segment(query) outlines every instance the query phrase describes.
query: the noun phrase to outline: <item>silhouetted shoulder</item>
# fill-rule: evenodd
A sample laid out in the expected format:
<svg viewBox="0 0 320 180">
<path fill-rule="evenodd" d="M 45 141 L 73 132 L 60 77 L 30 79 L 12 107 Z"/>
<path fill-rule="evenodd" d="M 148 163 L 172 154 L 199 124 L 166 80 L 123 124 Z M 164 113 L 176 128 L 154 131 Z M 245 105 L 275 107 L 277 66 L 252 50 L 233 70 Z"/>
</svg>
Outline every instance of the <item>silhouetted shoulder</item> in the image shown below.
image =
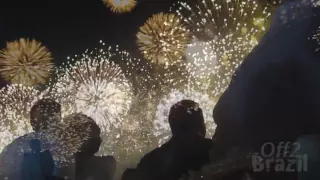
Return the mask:
<svg viewBox="0 0 320 180">
<path fill-rule="evenodd" d="M 116 163 L 117 163 L 115 158 L 112 156 L 104 156 L 102 157 L 96 157 L 92 158 L 95 160 L 93 160 L 97 165 L 98 166 L 102 168 L 101 170 L 105 169 L 107 171 L 113 174 L 116 170 Z"/>
<path fill-rule="evenodd" d="M 162 151 L 161 148 L 156 148 L 156 149 L 150 152 L 143 156 L 138 165 L 136 169 L 128 169 L 124 172 L 122 176 L 122 180 L 146 180 L 152 178 L 152 175 L 156 173 L 157 173 L 157 165 L 159 162 L 160 164 L 159 159 L 161 159 L 161 154 L 163 153 L 159 153 Z"/>
<path fill-rule="evenodd" d="M 173 159 L 172 152 L 170 147 L 171 147 L 169 143 L 166 143 L 160 147 L 155 149 L 144 156 L 140 161 L 140 162 L 137 167 L 133 174 L 134 174 L 134 178 L 133 179 L 145 180 L 152 179 L 154 180 L 166 178 L 168 180 L 169 180 L 166 176 L 171 169 L 174 164 L 172 163 Z"/>
<path fill-rule="evenodd" d="M 148 153 L 141 159 L 139 165 L 138 163 L 138 168 L 145 168 L 149 169 L 154 167 L 158 167 L 159 163 L 164 160 L 164 155 L 168 155 L 168 150 L 172 148 L 169 147 L 173 147 L 171 145 L 171 143 L 165 143 L 167 144 L 163 144 L 162 146 L 155 149 Z"/>
<path fill-rule="evenodd" d="M 27 153 L 31 151 L 30 143 L 30 139 L 31 140 L 36 138 L 36 133 L 31 133 L 26 135 L 19 137 L 14 140 L 4 148 L 0 155 L 0 175 L 7 174 L 17 174 L 19 173 L 16 173 L 21 171 L 21 164 L 23 160 L 23 157 L 24 153 Z"/>
<path fill-rule="evenodd" d="M 141 160 L 138 167 L 139 178 L 144 179 L 152 179 L 156 180 L 165 179 L 169 180 L 173 179 L 177 179 L 183 175 L 188 173 L 188 170 L 199 170 L 202 166 L 210 161 L 209 154 L 210 150 L 212 147 L 212 141 L 209 139 L 201 138 L 195 142 L 190 142 L 195 146 L 190 146 L 188 143 L 183 145 L 176 140 L 172 139 L 160 147 L 145 155 Z M 195 147 L 197 148 L 191 148 Z"/>
<path fill-rule="evenodd" d="M 158 160 L 159 158 L 160 160 L 160 157 L 163 151 L 163 149 L 159 148 L 157 148 L 143 156 L 138 165 L 138 168 L 149 167 L 150 167 L 149 164 Z"/>
</svg>

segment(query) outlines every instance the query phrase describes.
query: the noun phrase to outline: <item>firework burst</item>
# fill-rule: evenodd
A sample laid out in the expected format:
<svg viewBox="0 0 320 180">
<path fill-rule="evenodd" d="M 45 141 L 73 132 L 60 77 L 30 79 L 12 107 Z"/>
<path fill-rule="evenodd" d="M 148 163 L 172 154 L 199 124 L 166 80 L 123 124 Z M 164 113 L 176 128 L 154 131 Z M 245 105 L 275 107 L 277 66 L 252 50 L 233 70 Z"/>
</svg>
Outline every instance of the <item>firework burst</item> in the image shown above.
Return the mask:
<svg viewBox="0 0 320 180">
<path fill-rule="evenodd" d="M 179 18 L 174 14 L 170 14 L 158 13 L 149 18 L 146 22 L 140 29 L 137 35 L 138 40 L 137 41 L 139 48 L 143 54 L 145 58 L 157 64 L 162 64 L 167 65 L 175 64 L 179 60 L 180 60 L 187 45 L 189 41 L 189 32 L 183 25 Z"/>
<path fill-rule="evenodd" d="M 69 111 L 63 114 L 69 114 L 72 112 L 80 112 L 92 117 L 103 130 L 106 131 L 112 126 L 117 127 L 120 125 L 122 117 L 127 113 L 131 103 L 131 86 L 122 71 L 120 67 L 109 59 L 116 54 L 99 50 L 97 55 L 92 52 L 87 52 L 80 57 L 76 56 L 75 58 L 79 60 L 65 69 L 64 70 L 65 74 L 59 77 L 58 80 L 54 87 L 54 93 L 61 103 L 63 107 Z"/>
<path fill-rule="evenodd" d="M 207 129 L 207 137 L 211 138 L 215 131 L 216 126 L 213 120 L 212 113 L 215 103 L 209 96 L 209 95 L 203 92 L 197 91 L 187 88 L 183 91 L 179 90 L 173 90 L 166 96 L 162 99 L 157 107 L 156 116 L 154 123 L 154 134 L 159 140 L 159 145 L 163 144 L 171 136 L 171 132 L 168 120 L 169 112 L 171 107 L 176 103 L 182 100 L 187 99 L 192 100 L 199 103 L 200 107 L 203 111 L 203 113 Z"/>
<path fill-rule="evenodd" d="M 187 25 L 194 35 L 194 42 L 189 45 L 186 52 L 187 59 L 191 59 L 192 63 L 187 64 L 187 68 L 192 76 L 196 76 L 202 78 L 211 79 L 212 83 L 212 88 L 214 96 L 219 96 L 229 84 L 231 77 L 244 58 L 254 47 L 257 43 L 259 38 L 265 31 L 265 26 L 266 21 L 270 15 L 268 8 L 261 8 L 255 0 L 244 1 L 236 0 L 230 0 L 226 1 L 222 0 L 200 0 L 193 3 L 178 2 L 175 7 L 178 7 L 176 11 L 178 15 Z M 192 52 L 193 50 L 200 47 L 202 48 L 202 52 Z"/>
<path fill-rule="evenodd" d="M 43 97 L 43 94 L 39 91 L 31 87 L 28 87 L 18 84 L 14 85 L 10 85 L 0 90 L 0 97 L 2 101 L 0 108 L 1 108 L 1 112 L 0 131 L 2 140 L 0 145 L 0 149 L 9 143 L 16 137 L 23 135 L 32 131 L 32 128 L 30 124 L 30 116 L 29 118 L 31 108 L 35 102 Z M 4 138 L 2 135 L 6 135 Z"/>
<path fill-rule="evenodd" d="M 18 41 L 8 42 L 6 48 L 0 51 L 0 74 L 7 80 L 15 84 L 34 85 L 45 82 L 49 78 L 50 74 L 54 67 L 51 54 L 46 47 L 42 46 L 41 43 L 34 40 L 31 41 L 27 39 L 21 39 Z"/>
<path fill-rule="evenodd" d="M 112 11 L 116 13 L 122 13 L 131 12 L 136 6 L 136 0 L 103 0 L 103 1 L 106 5 L 106 6 L 110 8 L 111 10 Z"/>
</svg>

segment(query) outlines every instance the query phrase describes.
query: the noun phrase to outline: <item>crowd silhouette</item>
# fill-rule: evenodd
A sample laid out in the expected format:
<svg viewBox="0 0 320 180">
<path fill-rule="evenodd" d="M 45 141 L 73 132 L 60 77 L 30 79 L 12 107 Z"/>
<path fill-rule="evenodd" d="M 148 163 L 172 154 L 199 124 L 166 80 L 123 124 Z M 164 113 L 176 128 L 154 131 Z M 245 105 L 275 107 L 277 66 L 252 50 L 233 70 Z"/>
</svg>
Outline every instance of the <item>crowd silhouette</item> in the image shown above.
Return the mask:
<svg viewBox="0 0 320 180">
<path fill-rule="evenodd" d="M 171 107 L 168 118 L 172 134 L 171 139 L 160 147 L 143 156 L 136 168 L 127 169 L 122 176 L 122 180 L 163 180 L 220 179 L 227 180 L 240 179 L 267 180 L 282 179 L 316 180 L 320 178 L 320 126 L 319 119 L 320 95 L 320 57 L 319 52 L 314 51 L 315 44 L 307 38 L 320 26 L 319 7 L 315 6 L 313 0 L 288 0 L 283 3 L 275 14 L 272 24 L 263 39 L 245 59 L 236 72 L 227 90 L 223 93 L 213 111 L 213 118 L 218 127 L 212 139 L 205 138 L 206 132 L 202 110 L 197 102 L 186 99 L 178 102 Z M 63 119 L 61 117 L 61 106 L 53 99 L 43 99 L 35 103 L 30 112 L 30 123 L 34 131 L 16 139 L 7 146 L 0 155 L 0 180 L 112 180 L 115 174 L 117 161 L 111 156 L 95 156 L 101 144 L 100 129 L 93 119 L 83 114 L 73 114 Z M 263 153 L 272 153 L 272 149 L 261 152 L 261 148 L 267 143 L 280 144 L 289 142 L 299 144 L 299 148 L 289 148 L 275 157 L 268 157 L 273 159 L 288 158 L 287 154 L 294 153 L 304 155 L 308 157 L 303 167 L 307 167 L 306 171 L 277 171 L 275 160 L 269 163 L 266 170 L 256 172 L 253 166 L 251 156 Z"/>
</svg>

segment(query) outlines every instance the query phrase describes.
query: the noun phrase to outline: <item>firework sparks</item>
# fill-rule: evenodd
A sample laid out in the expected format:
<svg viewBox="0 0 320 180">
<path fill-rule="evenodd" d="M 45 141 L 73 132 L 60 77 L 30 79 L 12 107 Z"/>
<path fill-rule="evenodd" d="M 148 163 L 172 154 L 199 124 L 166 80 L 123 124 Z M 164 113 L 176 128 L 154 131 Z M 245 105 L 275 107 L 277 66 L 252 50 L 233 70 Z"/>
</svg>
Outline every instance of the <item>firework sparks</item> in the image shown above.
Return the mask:
<svg viewBox="0 0 320 180">
<path fill-rule="evenodd" d="M 42 46 L 41 43 L 34 40 L 31 41 L 27 39 L 21 39 L 17 41 L 7 43 L 7 47 L 0 52 L 0 74 L 7 80 L 15 84 L 34 85 L 45 82 L 49 76 L 54 67 L 51 54 L 46 47 Z"/>
<path fill-rule="evenodd" d="M 131 12 L 136 6 L 136 0 L 103 0 L 103 1 L 106 5 L 106 6 L 110 8 L 111 10 L 112 11 L 116 13 L 122 13 Z"/>
<path fill-rule="evenodd" d="M 4 149 L 5 147 L 17 137 L 8 130 L 7 130 L 3 127 L 1 127 L 0 132 L 0 154 Z"/>
<path fill-rule="evenodd" d="M 145 58 L 157 64 L 163 64 L 167 65 L 175 64 L 179 60 L 180 60 L 187 45 L 189 41 L 189 32 L 183 25 L 179 18 L 174 14 L 168 14 L 160 13 L 154 15 L 146 21 L 146 23 L 142 26 L 137 34 L 137 42 L 139 47 Z"/>
<path fill-rule="evenodd" d="M 200 41 L 195 38 L 191 44 L 189 44 L 186 50 L 186 55 L 187 62 L 186 66 L 189 73 L 194 77 L 202 79 L 210 77 L 210 76 L 214 71 L 216 67 L 217 61 L 216 53 L 213 50 L 210 43 L 206 42 Z"/>
<path fill-rule="evenodd" d="M 246 55 L 254 48 L 258 41 L 257 39 L 265 32 L 265 26 L 266 21 L 270 15 L 268 8 L 261 8 L 255 0 L 244 1 L 234 0 L 225 1 L 221 0 L 199 0 L 197 4 L 181 2 L 178 2 L 178 7 L 176 11 L 178 15 L 187 25 L 194 35 L 197 41 L 189 45 L 189 48 L 194 48 L 203 46 L 202 53 L 198 52 L 193 53 L 188 50 L 186 57 L 193 60 L 192 66 L 186 66 L 193 76 L 198 76 L 201 78 L 210 78 L 212 82 L 213 95 L 218 97 L 226 89 L 235 70 L 241 63 Z"/>
<path fill-rule="evenodd" d="M 220 37 L 225 37 L 232 32 L 233 36 L 240 35 L 248 34 L 252 35 L 261 32 L 261 29 L 265 31 L 264 22 L 266 17 L 270 16 L 267 8 L 260 8 L 255 0 L 244 1 L 236 0 L 230 0 L 226 1 L 222 0 L 205 0 L 201 1 L 199 0 L 197 4 L 190 4 L 183 2 L 178 2 L 179 9 L 175 11 L 179 16 L 188 26 L 197 37 L 197 38 L 204 37 L 207 39 L 216 39 Z"/>
<path fill-rule="evenodd" d="M 19 136 L 23 135 L 32 131 L 32 128 L 30 124 L 30 117 L 29 117 L 31 106 L 32 108 L 33 104 L 43 96 L 41 92 L 31 87 L 27 87 L 19 84 L 15 85 L 11 85 L 4 88 L 0 90 L 0 97 L 2 101 L 1 107 L 1 114 L 0 131 L 2 142 L 1 140 L 0 149 L 1 149 L 9 143 L 15 138 Z"/>
<path fill-rule="evenodd" d="M 284 1 L 285 0 L 268 0 L 267 3 L 272 6 L 277 6 L 281 5 Z"/>
<path fill-rule="evenodd" d="M 176 103 L 184 99 L 187 99 L 192 100 L 198 103 L 199 103 L 200 107 L 203 111 L 203 113 L 207 129 L 207 137 L 211 138 L 215 131 L 216 126 L 213 120 L 212 116 L 212 112 L 215 105 L 215 102 L 210 98 L 208 94 L 201 92 L 194 91 L 190 89 L 188 89 L 184 91 L 176 90 L 172 90 L 172 92 L 166 96 L 161 100 L 159 105 L 157 107 L 156 118 L 154 122 L 154 127 L 155 129 L 154 134 L 159 140 L 159 145 L 163 144 L 171 136 L 171 132 L 168 120 L 169 112 L 171 107 Z"/>
<path fill-rule="evenodd" d="M 121 121 L 122 116 L 126 114 L 131 104 L 131 86 L 119 66 L 108 60 L 116 54 L 109 52 L 105 52 L 101 50 L 97 55 L 93 55 L 93 52 L 84 54 L 80 57 L 76 56 L 75 58 L 80 60 L 64 70 L 65 74 L 58 78 L 58 83 L 54 86 L 55 96 L 59 97 L 61 104 L 65 107 L 67 106 L 69 110 L 68 114 L 71 112 L 80 112 L 92 117 L 103 130 L 107 132 L 111 125 L 117 127 Z"/>
<path fill-rule="evenodd" d="M 320 49 L 320 27 L 318 27 L 317 31 L 313 37 L 314 41 L 315 40 L 318 45 L 318 48 L 317 46 L 316 51 L 319 51 Z"/>
</svg>

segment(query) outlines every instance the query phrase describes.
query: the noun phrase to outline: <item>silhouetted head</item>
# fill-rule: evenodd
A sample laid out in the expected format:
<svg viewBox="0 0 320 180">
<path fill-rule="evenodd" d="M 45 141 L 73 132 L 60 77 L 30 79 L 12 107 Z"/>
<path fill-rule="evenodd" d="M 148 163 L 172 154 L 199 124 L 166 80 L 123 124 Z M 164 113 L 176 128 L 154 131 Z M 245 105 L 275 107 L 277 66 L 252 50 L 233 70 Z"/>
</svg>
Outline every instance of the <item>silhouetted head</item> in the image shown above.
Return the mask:
<svg viewBox="0 0 320 180">
<path fill-rule="evenodd" d="M 169 115 L 169 122 L 173 136 L 195 135 L 199 135 L 205 137 L 206 131 L 202 110 L 199 106 L 199 104 L 191 100 L 182 100 L 171 107 Z"/>
<path fill-rule="evenodd" d="M 71 115 L 73 119 L 68 123 L 70 131 L 76 131 L 78 135 L 83 140 L 80 148 L 78 152 L 81 154 L 92 155 L 93 155 L 99 151 L 100 146 L 101 142 L 100 133 L 100 129 L 99 127 L 93 119 L 83 114 L 77 113 L 79 114 L 75 114 Z"/>
<path fill-rule="evenodd" d="M 52 124 L 59 122 L 61 119 L 61 105 L 53 100 L 51 99 L 41 99 L 34 104 L 30 111 L 30 122 L 32 127 L 34 131 L 38 132 L 41 130 L 45 130 Z"/>
</svg>

